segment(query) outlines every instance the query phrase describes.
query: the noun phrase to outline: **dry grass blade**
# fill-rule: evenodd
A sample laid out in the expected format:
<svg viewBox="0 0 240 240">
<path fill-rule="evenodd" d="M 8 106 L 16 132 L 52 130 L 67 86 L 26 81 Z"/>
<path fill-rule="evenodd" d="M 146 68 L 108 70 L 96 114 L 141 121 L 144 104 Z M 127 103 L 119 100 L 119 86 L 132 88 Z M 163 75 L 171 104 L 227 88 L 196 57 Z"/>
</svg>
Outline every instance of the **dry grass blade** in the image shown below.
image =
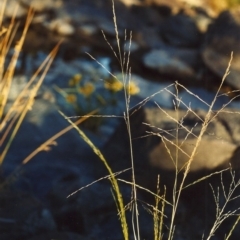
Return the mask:
<svg viewBox="0 0 240 240">
<path fill-rule="evenodd" d="M 0 118 L 2 118 L 5 106 L 7 102 L 8 97 L 14 73 L 16 64 L 25 39 L 26 35 L 34 14 L 32 9 L 30 9 L 28 13 L 27 19 L 24 27 L 22 35 L 20 39 L 17 43 L 14 48 L 14 52 L 12 58 L 6 71 L 2 79 L 1 80 L 1 99 L 0 114 Z M 5 53 L 4 53 L 1 64 L 3 64 L 2 67 L 4 67 L 4 63 L 3 58 L 5 59 L 6 56 Z M 6 50 L 8 50 L 9 46 L 6 46 Z M 8 41 L 10 40 L 8 39 L 7 39 Z"/>
<path fill-rule="evenodd" d="M 60 43 L 56 45 L 56 46 L 49 55 L 41 66 L 40 68 L 44 68 L 42 75 L 41 75 L 36 84 L 29 92 L 29 89 L 23 89 L 22 93 L 20 94 L 19 98 L 17 98 L 11 110 L 9 110 L 9 115 L 7 114 L 5 118 L 7 118 L 6 122 L 2 121 L 5 125 L 8 120 L 8 118 L 11 119 L 11 113 L 13 112 L 15 115 L 12 119 L 13 123 L 14 121 L 14 129 L 12 131 L 10 136 L 8 137 L 7 142 L 2 153 L 0 157 L 0 165 L 1 165 L 10 147 L 10 146 L 16 135 L 20 126 L 24 119 L 28 111 L 32 108 L 36 94 L 42 83 L 51 65 L 53 60 L 57 54 Z M 18 105 L 21 100 L 22 102 L 21 94 L 26 95 L 27 92 L 28 94 L 26 98 L 26 96 L 22 99 L 24 99 L 24 103 L 20 105 L 22 107 L 18 107 L 18 110 L 14 113 L 14 111 Z M 27 85 L 27 87 L 36 79 L 40 70 L 38 70 L 34 75 Z M 13 125 L 11 122 L 9 126 L 12 127 Z M 10 128 L 9 129 L 8 127 L 7 132 L 10 132 Z M 7 137 L 5 134 L 4 137 Z"/>
<path fill-rule="evenodd" d="M 54 144 L 56 140 L 57 139 L 64 134 L 74 128 L 72 127 L 74 126 L 70 125 L 59 132 L 50 138 L 42 144 L 36 149 L 28 156 L 23 160 L 22 164 L 26 164 L 27 163 L 37 154 L 41 151 L 44 151 L 49 148 L 50 144 L 51 146 L 53 142 Z M 90 114 L 89 116 L 83 116 L 83 117 L 77 120 L 77 121 L 73 123 L 76 125 L 82 124 L 81 123 L 88 119 L 91 114 L 94 114 L 97 111 L 93 111 L 88 114 Z"/>
</svg>

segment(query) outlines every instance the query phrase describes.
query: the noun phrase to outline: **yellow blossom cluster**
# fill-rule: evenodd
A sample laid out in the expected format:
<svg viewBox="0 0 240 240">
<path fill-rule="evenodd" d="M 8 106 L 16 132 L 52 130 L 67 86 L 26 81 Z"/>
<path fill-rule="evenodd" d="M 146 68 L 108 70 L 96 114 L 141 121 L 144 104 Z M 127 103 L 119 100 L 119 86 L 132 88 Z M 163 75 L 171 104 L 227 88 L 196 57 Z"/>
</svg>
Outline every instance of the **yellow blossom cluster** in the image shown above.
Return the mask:
<svg viewBox="0 0 240 240">
<path fill-rule="evenodd" d="M 124 84 L 116 78 L 110 78 L 105 81 L 104 86 L 105 88 L 113 92 L 117 92 L 121 91 L 124 87 Z M 134 95 L 140 92 L 140 90 L 136 83 L 135 83 L 131 81 L 126 86 L 126 90 L 128 94 L 133 95 Z"/>
</svg>

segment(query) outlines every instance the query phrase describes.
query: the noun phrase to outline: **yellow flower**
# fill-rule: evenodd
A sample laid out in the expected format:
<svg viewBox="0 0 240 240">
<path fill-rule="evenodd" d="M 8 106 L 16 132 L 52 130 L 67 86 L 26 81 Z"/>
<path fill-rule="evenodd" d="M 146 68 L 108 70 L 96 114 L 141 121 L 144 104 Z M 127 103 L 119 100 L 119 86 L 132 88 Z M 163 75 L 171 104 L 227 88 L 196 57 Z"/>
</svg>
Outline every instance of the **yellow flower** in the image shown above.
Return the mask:
<svg viewBox="0 0 240 240">
<path fill-rule="evenodd" d="M 130 95 L 134 95 L 140 92 L 140 90 L 138 86 L 135 84 L 137 83 L 131 82 L 127 85 L 127 91 Z"/>
<path fill-rule="evenodd" d="M 77 100 L 77 96 L 74 94 L 69 94 L 66 96 L 66 100 L 68 103 L 72 103 L 71 104 L 76 102 Z"/>
<path fill-rule="evenodd" d="M 78 88 L 78 91 L 82 94 L 87 97 L 91 95 L 94 91 L 95 89 L 94 85 L 90 83 L 87 83 L 83 86 Z"/>
<path fill-rule="evenodd" d="M 122 90 L 123 89 L 123 85 L 122 82 L 118 81 L 120 80 L 114 79 L 110 79 L 106 81 L 105 80 L 104 86 L 105 88 L 114 92 L 117 92 Z"/>
<path fill-rule="evenodd" d="M 82 76 L 81 74 L 77 74 L 73 76 L 69 81 L 69 86 L 72 87 L 76 86 L 81 80 Z"/>
</svg>

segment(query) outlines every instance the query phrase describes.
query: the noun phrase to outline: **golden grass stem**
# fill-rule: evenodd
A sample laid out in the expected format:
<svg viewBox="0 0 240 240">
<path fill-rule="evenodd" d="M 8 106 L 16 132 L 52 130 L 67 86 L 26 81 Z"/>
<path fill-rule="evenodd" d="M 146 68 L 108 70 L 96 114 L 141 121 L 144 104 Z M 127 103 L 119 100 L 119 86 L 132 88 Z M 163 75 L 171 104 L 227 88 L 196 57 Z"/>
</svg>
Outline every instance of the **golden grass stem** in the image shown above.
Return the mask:
<svg viewBox="0 0 240 240">
<path fill-rule="evenodd" d="M 14 52 L 11 60 L 5 74 L 2 79 L 3 83 L 4 89 L 2 89 L 1 101 L 0 112 L 0 118 L 2 118 L 3 113 L 5 105 L 6 105 L 13 77 L 15 70 L 16 63 L 23 45 L 27 32 L 33 17 L 34 13 L 32 9 L 30 9 L 28 13 L 26 23 L 25 23 L 22 35 L 20 39 L 16 44 L 14 48 Z"/>
<path fill-rule="evenodd" d="M 86 135 L 81 129 L 68 118 L 62 113 L 60 112 L 61 115 L 75 128 L 81 137 L 84 141 L 84 142 L 88 144 L 89 146 L 93 151 L 99 158 L 102 161 L 106 168 L 109 173 L 110 177 L 110 181 L 114 192 L 114 195 L 116 199 L 117 206 L 120 217 L 121 224 L 124 238 L 125 240 L 129 240 L 128 231 L 128 226 L 127 224 L 125 210 L 122 195 L 118 184 L 115 176 L 107 162 L 107 161 L 101 152 Z"/>
</svg>

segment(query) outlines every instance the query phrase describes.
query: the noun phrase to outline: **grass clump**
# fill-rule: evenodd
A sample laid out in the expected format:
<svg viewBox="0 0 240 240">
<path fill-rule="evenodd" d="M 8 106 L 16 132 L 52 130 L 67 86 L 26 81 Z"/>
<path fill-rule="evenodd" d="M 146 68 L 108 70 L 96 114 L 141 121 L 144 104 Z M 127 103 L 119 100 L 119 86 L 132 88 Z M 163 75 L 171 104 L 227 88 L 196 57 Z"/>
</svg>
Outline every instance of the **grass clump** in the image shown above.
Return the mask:
<svg viewBox="0 0 240 240">
<path fill-rule="evenodd" d="M 24 88 L 10 108 L 6 111 L 6 107 L 11 86 L 17 61 L 21 50 L 31 21 L 33 17 L 33 11 L 31 8 L 29 11 L 24 29 L 21 37 L 18 41 L 13 48 L 14 52 L 9 63 L 7 67 L 5 68 L 8 55 L 10 49 L 13 41 L 14 36 L 17 30 L 17 24 L 16 26 L 14 14 L 9 25 L 7 28 L 4 27 L 2 22 L 3 20 L 5 1 L 3 6 L 2 6 L 0 18 L 1 28 L 2 29 L 1 33 L 0 46 L 1 50 L 0 55 L 0 70 L 1 68 L 0 77 L 0 130 L 2 134 L 0 145 L 1 146 L 0 165 L 2 165 L 3 161 L 16 134 L 27 112 L 32 106 L 35 95 L 34 95 L 39 87 L 34 89 L 27 99 L 26 96 L 29 92 L 28 88 L 30 84 Z M 17 7 L 15 10 L 15 15 L 16 13 Z"/>
<path fill-rule="evenodd" d="M 169 92 L 175 97 L 174 104 L 177 117 L 167 116 L 176 123 L 175 135 L 176 141 L 169 140 L 165 135 L 158 134 L 167 151 L 171 157 L 175 167 L 175 175 L 173 189 L 168 189 L 164 186 L 164 191 L 160 193 L 161 175 L 158 179 L 157 184 L 157 191 L 154 193 L 148 189 L 144 188 L 136 183 L 134 156 L 132 145 L 131 127 L 130 118 L 130 105 L 131 95 L 129 89 L 131 82 L 131 68 L 129 63 L 130 59 L 131 35 L 130 31 L 130 37 L 129 52 L 122 52 L 120 41 L 118 33 L 117 23 L 114 6 L 114 1 L 112 1 L 113 11 L 113 18 L 116 36 L 117 48 L 117 52 L 115 52 L 103 33 L 105 39 L 119 62 L 121 69 L 121 83 L 123 87 L 125 100 L 125 110 L 122 117 L 124 118 L 128 134 L 131 160 L 132 181 L 128 182 L 118 178 L 117 180 L 111 169 L 101 152 L 93 144 L 86 135 L 69 120 L 68 120 L 77 130 L 84 141 L 88 144 L 103 163 L 107 169 L 114 194 L 114 198 L 117 205 L 123 233 L 123 239 L 130 240 L 128 231 L 130 227 L 126 220 L 126 212 L 127 206 L 131 205 L 132 215 L 132 222 L 131 224 L 134 240 L 141 240 L 140 236 L 139 211 L 138 189 L 142 189 L 153 195 L 155 199 L 155 205 L 146 204 L 153 216 L 153 223 L 154 240 L 160 240 L 165 239 L 170 240 L 174 239 L 176 228 L 176 216 L 178 211 L 180 199 L 184 190 L 189 187 L 207 179 L 217 174 L 221 175 L 225 171 L 230 170 L 232 176 L 230 185 L 227 192 L 222 180 L 221 185 L 225 200 L 224 204 L 220 203 L 219 193 L 212 188 L 216 207 L 216 218 L 209 232 L 202 239 L 211 239 L 225 220 L 231 217 L 238 216 L 232 228 L 227 235 L 225 239 L 229 239 L 240 218 L 239 214 L 240 207 L 227 212 L 227 206 L 233 201 L 240 197 L 240 195 L 234 195 L 239 185 L 239 181 L 236 181 L 234 171 L 229 168 L 216 172 L 212 173 L 201 178 L 190 184 L 188 184 L 186 180 L 189 174 L 192 165 L 203 137 L 206 132 L 209 125 L 220 113 L 224 112 L 229 103 L 240 95 L 237 95 L 221 108 L 217 111 L 213 110 L 218 97 L 221 95 L 221 90 L 225 80 L 230 73 L 230 68 L 233 57 L 231 53 L 229 64 L 213 99 L 210 105 L 190 91 L 184 86 L 177 82 L 174 84 L 176 90 L 174 94 L 167 88 L 163 89 Z M 180 87 L 189 92 L 209 107 L 208 111 L 203 119 L 179 98 L 178 93 Z M 179 121 L 178 112 L 181 103 L 187 108 L 187 113 L 190 112 L 196 116 L 201 122 L 201 129 L 198 135 L 193 133 L 193 129 L 188 129 L 184 124 L 184 119 Z M 190 154 L 185 152 L 182 148 L 181 144 L 178 140 L 178 132 L 180 128 L 186 130 L 186 139 L 191 136 L 196 140 L 193 148 Z M 124 205 L 123 199 L 119 187 L 119 182 L 123 182 L 132 186 L 132 197 L 129 204 Z M 185 154 L 188 159 L 183 167 L 179 168 L 178 159 L 179 152 Z M 154 96 L 162 91 L 162 90 L 145 99 L 137 105 L 135 109 L 139 109 Z M 174 158 L 168 146 L 167 142 L 173 145 L 175 149 Z M 165 211 L 166 205 L 171 207 L 171 215 L 167 217 Z M 166 191 L 172 191 L 172 200 L 166 199 Z M 115 80 L 111 82 L 114 86 L 115 81 L 119 81 L 117 77 L 112 74 L 111 75 Z M 167 227 L 165 222 L 166 218 L 170 218 L 170 223 Z M 125 41 L 127 38 L 127 34 L 125 34 Z M 162 111 L 161 107 L 158 105 L 160 111 Z M 155 133 L 149 133 L 150 135 Z"/>
<path fill-rule="evenodd" d="M 14 14 L 8 27 L 6 28 L 2 25 L 4 10 L 4 4 L 1 10 L 0 20 L 2 32 L 1 31 L 0 48 L 0 70 L 1 68 L 0 77 L 0 129 L 1 135 L 0 146 L 1 148 L 0 161 L 1 166 L 11 145 L 28 111 L 32 109 L 37 93 L 50 67 L 53 60 L 57 53 L 60 43 L 53 49 L 45 60 L 31 78 L 21 91 L 9 108 L 7 105 L 10 91 L 18 58 L 23 46 L 29 27 L 34 15 L 33 9 L 29 9 L 28 13 L 22 34 L 20 38 L 13 47 L 13 54 L 9 55 L 18 26 L 15 21 Z M 10 57 L 10 61 L 6 67 L 8 57 Z M 15 13 L 16 15 L 17 8 L 16 6 Z"/>
<path fill-rule="evenodd" d="M 96 107 L 92 106 L 82 112 L 83 117 L 74 123 L 63 114 L 68 120 L 71 125 L 55 135 L 40 146 L 36 150 L 23 160 L 23 164 L 27 163 L 40 151 L 49 150 L 51 146 L 56 144 L 56 139 L 74 127 L 83 139 L 90 147 L 106 168 L 109 174 L 107 177 L 110 181 L 114 198 L 119 216 L 122 229 L 123 239 L 129 240 L 130 236 L 129 232 L 130 226 L 127 221 L 126 212 L 127 206 L 131 206 L 132 214 L 132 221 L 131 226 L 134 240 L 141 240 L 138 190 L 141 189 L 153 195 L 155 199 L 155 205 L 145 203 L 153 217 L 153 230 L 154 240 L 158 240 L 165 239 L 170 240 L 174 239 L 176 228 L 176 217 L 182 192 L 188 187 L 205 180 L 215 174 L 222 174 L 223 171 L 213 173 L 195 181 L 191 184 L 187 184 L 186 181 L 200 144 L 207 129 L 210 123 L 216 118 L 218 114 L 223 112 L 227 104 L 216 112 L 213 109 L 215 103 L 220 94 L 223 83 L 230 72 L 230 68 L 233 55 L 231 55 L 230 61 L 216 94 L 211 104 L 208 104 L 209 108 L 204 119 L 200 119 L 202 123 L 201 129 L 198 135 L 193 135 L 193 129 L 189 129 L 184 125 L 184 121 L 179 121 L 178 112 L 180 104 L 184 104 L 188 111 L 199 117 L 197 113 L 184 103 L 178 96 L 178 88 L 181 87 L 187 91 L 189 90 L 177 82 L 175 84 L 176 93 L 172 93 L 175 98 L 174 104 L 175 104 L 176 117 L 169 116 L 176 124 L 176 141 L 169 140 L 165 135 L 158 134 L 172 159 L 175 167 L 175 175 L 173 189 L 168 190 L 165 186 L 163 192 L 160 191 L 161 187 L 161 176 L 158 177 L 156 194 L 137 184 L 136 180 L 134 156 L 132 141 L 132 135 L 130 118 L 131 112 L 130 101 L 131 103 L 131 95 L 136 94 L 139 90 L 131 80 L 130 54 L 131 42 L 131 31 L 129 35 L 130 43 L 128 47 L 128 52 L 123 52 L 121 46 L 117 25 L 117 21 L 114 6 L 114 2 L 112 2 L 113 10 L 113 17 L 116 36 L 117 48 L 115 52 L 104 34 L 104 37 L 119 62 L 121 69 L 121 82 L 117 76 L 111 74 L 111 79 L 106 79 L 104 85 L 107 90 L 114 94 L 122 89 L 125 100 L 125 109 L 122 118 L 125 120 L 128 136 L 131 161 L 131 171 L 132 181 L 128 182 L 116 177 L 118 173 L 114 173 L 103 155 L 100 151 L 77 125 L 97 112 Z M 6 69 L 6 59 L 13 41 L 14 35 L 17 30 L 14 17 L 7 28 L 2 27 L 3 11 L 1 8 L 0 23 L 1 28 L 0 35 L 0 128 L 1 134 L 0 147 L 0 164 L 1 166 L 17 133 L 27 113 L 32 107 L 34 103 L 35 97 L 52 62 L 60 45 L 56 46 L 26 85 L 12 105 L 7 109 L 8 98 L 13 79 L 16 63 L 21 50 L 31 21 L 33 17 L 33 9 L 29 11 L 24 29 L 21 37 L 14 47 L 14 52 Z M 240 184 L 240 180 L 236 181 L 236 177 L 234 171 L 230 169 L 231 177 L 231 181 L 227 191 L 223 181 L 220 182 L 225 201 L 222 203 L 219 196 L 220 192 L 212 187 L 213 194 L 216 207 L 216 217 L 209 232 L 203 239 L 207 240 L 211 239 L 224 221 L 230 217 L 236 217 L 236 221 L 224 239 L 229 240 L 240 219 L 239 214 L 240 207 L 229 211 L 228 208 L 229 203 L 239 198 L 235 193 Z M 80 94 L 87 101 L 91 102 L 89 98 L 93 96 L 95 88 L 92 83 L 81 83 L 81 75 L 77 74 L 69 82 L 70 90 L 56 88 L 65 98 L 68 103 L 75 105 Z M 187 132 L 186 138 L 193 136 L 196 140 L 192 152 L 189 154 L 184 151 L 178 139 L 178 130 L 181 128 Z M 132 189 L 132 196 L 129 204 L 125 204 L 123 198 L 119 184 L 120 181 L 131 185 Z M 178 157 L 180 152 L 186 155 L 188 159 L 183 167 L 179 168 Z M 137 104 L 136 109 L 143 107 L 146 102 L 150 100 L 152 96 Z M 168 147 L 168 143 L 172 144 L 175 148 L 175 154 L 173 155 Z M 170 205 L 171 211 L 170 216 L 166 216 L 165 207 Z M 172 199 L 167 199 L 167 191 L 172 191 Z M 166 217 L 170 219 L 170 223 L 166 229 L 165 224 Z M 169 91 L 167 87 L 164 91 Z M 161 107 L 157 105 L 161 111 Z M 127 39 L 127 32 L 125 39 Z"/>
</svg>

